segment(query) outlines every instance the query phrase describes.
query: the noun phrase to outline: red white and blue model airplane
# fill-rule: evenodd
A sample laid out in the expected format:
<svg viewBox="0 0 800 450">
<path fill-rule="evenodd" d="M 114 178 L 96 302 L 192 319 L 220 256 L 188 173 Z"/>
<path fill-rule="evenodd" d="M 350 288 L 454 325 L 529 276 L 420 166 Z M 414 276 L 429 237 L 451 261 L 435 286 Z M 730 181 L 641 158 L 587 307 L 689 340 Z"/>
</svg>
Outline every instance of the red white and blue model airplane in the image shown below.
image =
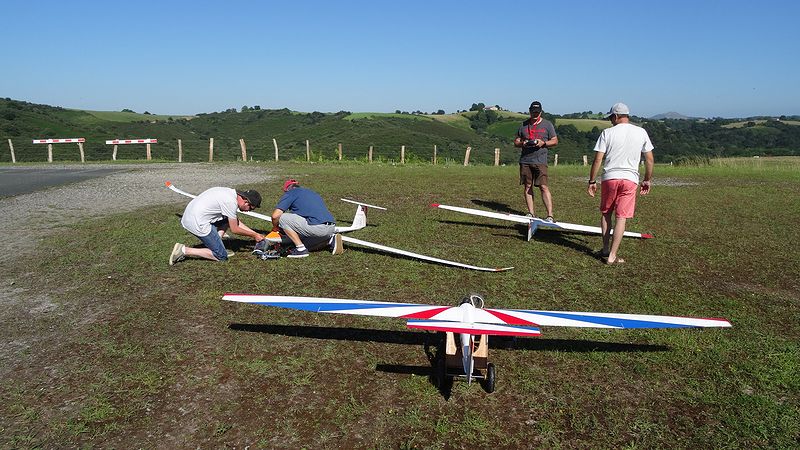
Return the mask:
<svg viewBox="0 0 800 450">
<path fill-rule="evenodd" d="M 501 272 L 513 269 L 515 267 L 491 268 L 472 265 L 429 256 L 370 242 L 342 235 L 342 241 L 350 244 L 369 248 L 392 254 L 399 255 L 430 262 L 473 270 L 489 272 Z M 343 227 L 339 226 L 335 227 L 335 233 L 347 233 L 365 228 L 367 224 L 366 214 L 369 207 L 385 211 L 385 208 L 342 198 L 342 201 L 358 205 L 351 226 Z M 275 233 L 271 233 L 265 237 L 269 242 L 288 244 L 292 242 L 286 237 Z M 173 185 L 170 181 L 166 181 L 164 185 L 172 191 L 189 198 L 195 198 L 196 195 L 186 192 Z M 245 215 L 267 221 L 271 224 L 271 217 L 252 211 L 238 211 Z"/>
<path fill-rule="evenodd" d="M 223 300 L 323 313 L 332 313 L 407 319 L 407 328 L 436 331 L 447 333 L 445 365 L 441 367 L 440 380 L 449 376 L 457 376 L 471 382 L 473 378 L 483 380 L 487 391 L 494 391 L 495 366 L 488 362 L 488 336 L 539 336 L 541 327 L 555 326 L 562 327 L 583 327 L 617 329 L 732 327 L 726 319 L 610 313 L 551 311 L 485 308 L 481 295 L 473 294 L 466 298 L 457 306 L 438 306 L 422 304 L 363 300 L 312 297 L 239 294 L 225 294 Z M 454 338 L 456 334 L 460 337 L 458 347 Z"/>
<path fill-rule="evenodd" d="M 558 231 L 575 232 L 601 235 L 602 231 L 600 227 L 568 223 L 564 222 L 549 222 L 543 219 L 507 213 L 505 213 L 445 205 L 434 203 L 431 207 L 453 211 L 472 215 L 497 219 L 525 224 L 528 226 L 527 240 L 530 241 L 535 233 L 539 229 L 544 229 Z M 653 234 L 626 231 L 623 236 L 628 237 L 632 237 L 644 239 L 653 238 Z"/>
</svg>

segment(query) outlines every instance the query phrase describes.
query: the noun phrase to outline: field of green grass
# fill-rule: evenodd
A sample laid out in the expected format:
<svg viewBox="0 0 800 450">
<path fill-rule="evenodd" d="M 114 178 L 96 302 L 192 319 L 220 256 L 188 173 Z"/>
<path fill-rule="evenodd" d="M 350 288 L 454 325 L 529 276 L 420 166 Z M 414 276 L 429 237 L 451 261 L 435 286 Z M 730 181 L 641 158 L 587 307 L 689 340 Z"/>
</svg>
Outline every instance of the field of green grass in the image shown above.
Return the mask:
<svg viewBox="0 0 800 450">
<path fill-rule="evenodd" d="M 521 226 L 429 208 L 430 202 L 523 213 L 516 167 L 306 163 L 265 164 L 265 174 L 294 177 L 322 194 L 335 217 L 344 223 L 352 217 L 352 205 L 337 201 L 344 196 L 389 208 L 370 212 L 368 228 L 352 234 L 357 238 L 483 266 L 516 266 L 506 273 L 472 272 L 351 247 L 338 257 L 322 251 L 302 260 L 261 261 L 249 256 L 251 242 L 236 239 L 227 244 L 237 255 L 225 264 L 191 260 L 169 267 L 166 259 L 174 242 L 196 243 L 178 224 L 186 200 L 177 196 L 172 204 L 87 222 L 52 236 L 35 256 L 4 269 L 20 291 L 51 293 L 54 312 L 35 322 L 24 316 L 3 325 L 2 340 L 11 343 L 23 333 L 48 337 L 30 346 L 0 383 L 0 448 L 102 447 L 403 448 L 795 448 L 800 437 L 800 254 L 797 250 L 800 174 L 795 167 L 657 167 L 652 194 L 640 198 L 628 229 L 655 233 L 655 239 L 623 241 L 624 266 L 605 266 L 592 254 L 601 247 L 600 237 L 541 232 L 529 243 Z M 492 339 L 489 358 L 497 367 L 497 391 L 491 394 L 460 382 L 440 390 L 431 383 L 440 335 L 406 330 L 402 320 L 326 315 L 221 302 L 226 292 L 319 296 L 453 305 L 471 291 L 484 294 L 488 307 L 642 313 L 728 318 L 733 329 L 610 330 L 544 329 L 542 338 Z M 557 166 L 550 172 L 556 219 L 595 225 L 598 200 L 585 195 L 587 167 Z M 278 180 L 251 187 L 275 194 Z M 249 225 L 268 231 L 268 225 L 244 218 Z M 265 195 L 265 212 L 278 196 Z"/>
<path fill-rule="evenodd" d="M 100 120 L 115 122 L 132 122 L 145 120 L 148 121 L 161 120 L 165 121 L 171 119 L 175 120 L 180 119 L 190 119 L 195 116 L 166 115 L 150 114 L 144 114 L 132 112 L 110 111 L 83 111 Z"/>
</svg>

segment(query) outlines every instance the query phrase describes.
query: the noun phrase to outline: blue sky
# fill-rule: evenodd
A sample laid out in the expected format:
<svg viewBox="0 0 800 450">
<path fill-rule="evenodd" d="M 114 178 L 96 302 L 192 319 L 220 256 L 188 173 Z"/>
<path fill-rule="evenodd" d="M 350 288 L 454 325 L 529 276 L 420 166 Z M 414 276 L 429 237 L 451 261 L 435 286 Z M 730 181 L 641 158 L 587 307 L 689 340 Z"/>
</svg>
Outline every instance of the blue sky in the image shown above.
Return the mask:
<svg viewBox="0 0 800 450">
<path fill-rule="evenodd" d="M 147 111 L 160 114 L 190 114 L 256 105 L 305 111 L 456 111 L 479 101 L 522 112 L 536 98 L 551 112 L 607 111 L 617 100 L 629 104 L 634 115 L 647 116 L 670 111 L 698 117 L 800 114 L 800 59 L 798 55 L 800 2 L 790 1 L 567 1 L 538 2 L 484 1 L 215 1 L 72 1 L 2 0 L 0 97 L 79 109 Z"/>
</svg>

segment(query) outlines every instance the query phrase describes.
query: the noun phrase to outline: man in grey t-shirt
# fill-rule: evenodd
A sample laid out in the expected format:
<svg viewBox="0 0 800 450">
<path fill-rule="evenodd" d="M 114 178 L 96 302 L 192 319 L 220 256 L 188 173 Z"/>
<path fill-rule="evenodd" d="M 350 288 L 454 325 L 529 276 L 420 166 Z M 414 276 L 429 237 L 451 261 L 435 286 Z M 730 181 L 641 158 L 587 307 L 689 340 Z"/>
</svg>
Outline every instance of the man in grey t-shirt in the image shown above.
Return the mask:
<svg viewBox="0 0 800 450">
<path fill-rule="evenodd" d="M 547 168 L 548 148 L 558 144 L 558 138 L 553 124 L 542 117 L 542 104 L 538 101 L 533 101 L 529 107 L 530 118 L 523 123 L 518 130 L 514 145 L 521 149 L 520 163 L 520 184 L 524 186 L 524 197 L 530 217 L 536 217 L 534 211 L 533 186 L 539 187 L 547 215 L 546 221 L 554 222 L 552 200 L 548 185 Z"/>
</svg>

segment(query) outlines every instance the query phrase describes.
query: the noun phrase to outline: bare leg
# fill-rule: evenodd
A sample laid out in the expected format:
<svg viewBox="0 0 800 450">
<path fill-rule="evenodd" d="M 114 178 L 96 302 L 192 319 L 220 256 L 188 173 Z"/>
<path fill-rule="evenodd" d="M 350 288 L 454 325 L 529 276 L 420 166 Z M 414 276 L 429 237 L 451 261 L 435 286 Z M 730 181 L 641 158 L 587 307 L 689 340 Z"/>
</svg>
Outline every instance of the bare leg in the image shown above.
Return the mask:
<svg viewBox="0 0 800 450">
<path fill-rule="evenodd" d="M 297 233 L 293 230 L 286 228 L 283 229 L 283 230 L 286 236 L 290 238 L 295 247 L 299 247 L 304 245 L 301 239 Z"/>
<path fill-rule="evenodd" d="M 523 185 L 524 189 L 523 193 L 527 208 L 529 213 L 533 216 L 535 216 L 534 209 L 534 200 L 532 192 L 532 185 L 530 184 Z"/>
<path fill-rule="evenodd" d="M 196 248 L 185 246 L 184 248 L 184 252 L 186 256 L 202 258 L 214 261 L 219 261 L 213 254 L 211 250 L 207 248 Z"/>
<path fill-rule="evenodd" d="M 603 245 L 601 255 L 609 255 L 610 250 L 611 236 L 611 232 L 612 228 L 611 219 L 613 212 L 614 211 L 610 211 L 601 215 L 601 229 Z"/>
<path fill-rule="evenodd" d="M 621 243 L 625 231 L 626 223 L 626 218 L 616 217 L 609 255 L 608 260 L 609 263 L 613 263 L 618 260 L 617 252 Z"/>
<path fill-rule="evenodd" d="M 545 206 L 547 212 L 547 216 L 553 217 L 553 208 L 551 194 L 547 185 L 541 185 L 540 187 L 542 199 Z"/>
</svg>

